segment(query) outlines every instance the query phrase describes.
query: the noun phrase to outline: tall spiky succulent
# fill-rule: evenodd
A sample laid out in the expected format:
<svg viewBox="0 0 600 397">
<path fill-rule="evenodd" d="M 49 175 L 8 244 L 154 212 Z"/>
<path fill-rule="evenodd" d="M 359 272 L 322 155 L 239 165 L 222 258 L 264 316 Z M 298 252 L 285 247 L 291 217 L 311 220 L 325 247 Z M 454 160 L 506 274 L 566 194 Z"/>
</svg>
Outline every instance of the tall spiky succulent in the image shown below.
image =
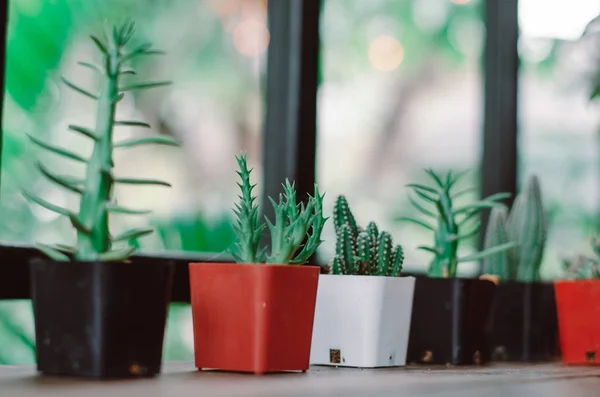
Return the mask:
<svg viewBox="0 0 600 397">
<path fill-rule="evenodd" d="M 527 282 L 540 281 L 540 271 L 547 235 L 547 222 L 541 196 L 539 181 L 536 175 L 532 175 L 527 181 L 525 188 L 516 198 L 507 220 L 504 208 L 504 220 L 498 219 L 500 209 L 493 209 L 486 233 L 486 247 L 510 241 L 516 242 L 516 246 L 506 252 L 499 253 L 488 258 L 484 267 L 487 273 L 498 275 L 500 279 Z M 499 262 L 504 263 L 502 267 L 497 266 Z"/>
<path fill-rule="evenodd" d="M 428 273 L 429 277 L 456 277 L 458 263 L 476 261 L 497 253 L 515 247 L 513 242 L 505 243 L 465 257 L 457 258 L 459 242 L 477 235 L 481 226 L 479 220 L 469 226 L 470 221 L 483 209 L 495 207 L 499 205 L 498 201 L 510 197 L 509 193 L 498 193 L 476 202 L 464 206 L 454 207 L 453 200 L 466 193 L 473 190 L 473 187 L 453 194 L 452 189 L 465 172 L 454 175 L 450 171 L 443 179 L 431 170 L 425 170 L 434 183 L 435 187 L 421 184 L 410 184 L 406 186 L 413 189 L 416 195 L 433 208 L 429 209 L 421 205 L 409 195 L 409 200 L 418 211 L 427 216 L 436 220 L 437 226 L 433 226 L 426 221 L 417 218 L 403 217 L 398 219 L 402 221 L 409 221 L 434 232 L 434 246 L 420 246 L 419 249 L 432 253 L 434 257 L 430 264 Z"/>
<path fill-rule="evenodd" d="M 322 216 L 322 203 L 324 196 L 320 194 L 317 186 L 314 187 L 314 195 L 309 197 L 307 204 L 297 202 L 295 185 L 286 179 L 283 185 L 284 193 L 279 195 L 278 202 L 269 197 L 275 213 L 274 223 L 265 217 L 268 226 L 271 234 L 271 252 L 266 256 L 266 247 L 260 248 L 260 241 L 265 225 L 258 221 L 258 208 L 255 203 L 256 197 L 252 195 L 252 191 L 255 186 L 250 184 L 250 174 L 252 170 L 248 170 L 246 164 L 246 158 L 243 153 L 238 159 L 238 164 L 241 169 L 237 172 L 243 182 L 239 186 L 242 193 L 234 211 L 237 219 L 235 229 L 237 240 L 235 247 L 232 253 L 237 263 L 259 263 L 263 262 L 275 264 L 305 264 L 316 251 L 322 242 L 321 237 L 322 230 L 327 219 Z"/>
<path fill-rule="evenodd" d="M 591 239 L 591 246 L 596 257 L 592 258 L 581 255 L 574 260 L 563 260 L 563 267 L 566 272 L 566 279 L 596 279 L 600 278 L 600 237 L 596 236 Z"/>
<path fill-rule="evenodd" d="M 374 222 L 370 222 L 365 231 L 358 227 L 344 195 L 337 197 L 334 210 L 334 224 L 336 232 L 336 253 L 330 265 L 331 274 L 392 276 L 400 276 L 404 259 L 403 250 L 399 244 L 393 247 L 391 235 L 383 230 L 380 234 L 377 226 Z"/>
<path fill-rule="evenodd" d="M 82 66 L 94 70 L 100 78 L 100 93 L 94 93 L 78 86 L 65 78 L 62 79 L 66 85 L 80 94 L 97 101 L 96 124 L 93 128 L 71 125 L 69 129 L 92 140 L 94 145 L 92 155 L 88 158 L 64 148 L 47 143 L 33 136 L 28 136 L 35 145 L 55 154 L 86 165 L 85 179 L 56 174 L 39 162 L 36 164 L 43 175 L 54 183 L 81 196 L 78 214 L 44 200 L 29 192 L 23 192 L 27 199 L 54 212 L 67 216 L 77 232 L 77 247 L 39 245 L 39 249 L 54 260 L 70 260 L 68 253 L 77 261 L 118 261 L 126 259 L 135 251 L 135 247 L 127 245 L 113 250 L 113 243 L 128 242 L 152 232 L 150 228 L 133 229 L 116 236 L 111 235 L 109 228 L 109 213 L 136 214 L 146 214 L 151 211 L 128 209 L 115 204 L 113 198 L 113 188 L 115 184 L 154 185 L 171 186 L 167 182 L 151 179 L 121 178 L 113 175 L 113 149 L 127 148 L 148 144 L 179 145 L 171 138 L 160 136 L 137 138 L 113 142 L 113 131 L 115 126 L 132 126 L 149 128 L 149 124 L 139 121 L 117 120 L 115 115 L 117 104 L 128 91 L 153 88 L 163 86 L 171 82 L 148 82 L 124 84 L 121 80 L 124 75 L 134 75 L 136 71 L 126 66 L 130 60 L 136 57 L 163 53 L 152 48 L 150 43 L 144 44 L 130 51 L 125 48 L 134 34 L 135 26 L 130 18 L 122 24 L 111 29 L 105 24 L 104 40 L 92 35 L 92 41 L 102 55 L 102 62 L 98 65 L 87 62 L 78 62 Z"/>
</svg>

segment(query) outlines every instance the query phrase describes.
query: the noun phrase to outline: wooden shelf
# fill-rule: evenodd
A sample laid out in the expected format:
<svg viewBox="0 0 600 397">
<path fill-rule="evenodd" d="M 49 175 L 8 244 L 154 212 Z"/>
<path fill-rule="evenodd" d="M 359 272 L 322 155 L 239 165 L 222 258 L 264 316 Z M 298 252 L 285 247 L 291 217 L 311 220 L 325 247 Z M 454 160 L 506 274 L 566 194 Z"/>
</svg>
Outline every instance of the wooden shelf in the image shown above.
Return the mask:
<svg viewBox="0 0 600 397">
<path fill-rule="evenodd" d="M 106 381 L 102 382 L 96 381 L 54 378 L 39 376 L 33 366 L 0 366 L 0 397 L 57 396 L 116 397 L 139 396 L 215 397 L 222 396 L 258 396 L 262 397 L 309 396 L 335 396 L 339 397 L 364 396 L 423 396 L 466 397 L 496 396 L 501 397 L 530 396 L 566 396 L 570 397 L 589 396 L 597 397 L 600 389 L 600 367 L 566 367 L 560 364 L 526 365 L 496 365 L 472 368 L 442 367 L 414 367 L 368 370 L 347 368 L 314 367 L 306 373 L 271 374 L 262 376 L 211 371 L 196 371 L 191 362 L 167 362 L 164 366 L 162 375 L 149 379 Z"/>
</svg>

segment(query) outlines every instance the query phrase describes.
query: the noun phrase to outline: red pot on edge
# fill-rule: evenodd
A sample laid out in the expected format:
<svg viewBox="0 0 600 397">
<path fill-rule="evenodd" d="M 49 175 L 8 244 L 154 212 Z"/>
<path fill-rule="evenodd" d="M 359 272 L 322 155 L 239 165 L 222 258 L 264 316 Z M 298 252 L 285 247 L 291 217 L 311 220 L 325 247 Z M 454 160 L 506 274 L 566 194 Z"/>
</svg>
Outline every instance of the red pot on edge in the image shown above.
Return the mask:
<svg viewBox="0 0 600 397">
<path fill-rule="evenodd" d="M 193 263 L 189 265 L 194 338 L 195 365 L 199 369 L 215 369 L 259 374 L 295 370 L 306 371 L 309 367 L 310 351 L 318 281 L 320 267 L 313 266 L 220 263 Z"/>
<path fill-rule="evenodd" d="M 600 280 L 565 280 L 554 282 L 559 326 L 559 333 L 563 362 L 567 364 L 581 364 L 596 365 L 600 364 Z"/>
</svg>

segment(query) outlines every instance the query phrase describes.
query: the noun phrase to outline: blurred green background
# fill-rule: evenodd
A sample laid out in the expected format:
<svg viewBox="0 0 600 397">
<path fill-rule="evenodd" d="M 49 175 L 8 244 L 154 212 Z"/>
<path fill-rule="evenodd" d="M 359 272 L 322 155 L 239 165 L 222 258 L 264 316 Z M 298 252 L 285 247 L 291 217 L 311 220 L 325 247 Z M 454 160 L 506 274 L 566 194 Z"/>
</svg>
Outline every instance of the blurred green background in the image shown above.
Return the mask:
<svg viewBox="0 0 600 397">
<path fill-rule="evenodd" d="M 71 242 L 75 236 L 66 220 L 25 201 L 19 190 L 24 185 L 49 201 L 69 207 L 78 205 L 75 197 L 45 182 L 33 168 L 32 157 L 42 155 L 26 141 L 25 131 L 85 153 L 89 143 L 65 129 L 68 124 L 90 125 L 94 120 L 94 103 L 72 92 L 58 82 L 61 73 L 83 86 L 94 88 L 93 73 L 77 65 L 77 61 L 98 59 L 87 36 L 100 30 L 103 19 L 113 22 L 130 15 L 137 21 L 137 41 L 149 41 L 168 52 L 168 57 L 139 60 L 136 67 L 144 77 L 174 80 L 173 86 L 128 97 L 120 103 L 119 114 L 148 121 L 156 132 L 174 136 L 183 143 L 181 148 L 141 147 L 116 155 L 117 172 L 130 176 L 151 176 L 173 182 L 173 189 L 126 187 L 115 192 L 122 205 L 154 209 L 150 217 L 111 217 L 114 230 L 152 225 L 158 232 L 139 241 L 142 251 L 186 251 L 220 253 L 229 247 L 233 238 L 230 207 L 237 195 L 234 154 L 244 149 L 260 183 L 266 52 L 270 38 L 266 23 L 267 0 L 10 0 L 5 79 L 0 206 L 0 239 L 4 242 Z M 394 239 L 405 246 L 407 270 L 425 270 L 429 257 L 413 249 L 431 237 L 414 227 L 394 223 L 393 217 L 413 211 L 406 199 L 405 183 L 422 179 L 421 168 L 430 166 L 437 171 L 472 168 L 471 177 L 464 182 L 478 185 L 483 117 L 483 49 L 485 37 L 482 0 L 324 0 L 321 24 L 322 56 L 318 105 L 317 181 L 327 194 L 325 210 L 329 212 L 336 194 L 345 194 L 362 225 L 373 219 L 393 233 Z M 587 252 L 586 239 L 598 224 L 599 174 L 598 106 L 587 101 L 597 62 L 598 39 L 579 39 L 585 24 L 600 12 L 600 3 L 586 0 L 520 0 L 520 31 L 519 144 L 520 180 L 533 171 L 541 176 L 543 193 L 551 218 L 551 232 L 542 270 L 546 279 L 560 277 L 560 257 Z M 0 301 L 0 363 L 34 363 L 33 326 L 30 302 Z M 192 359 L 193 344 L 189 305 L 175 304 L 170 308 L 165 347 L 166 360 Z M 319 256 L 326 263 L 334 250 L 333 224 L 328 222 Z M 147 132 L 121 127 L 117 133 L 123 138 Z M 49 156 L 46 160 L 56 170 L 70 166 Z M 473 274 L 475 267 L 463 266 L 460 274 Z M 463 249 L 472 250 L 475 239 Z"/>
</svg>

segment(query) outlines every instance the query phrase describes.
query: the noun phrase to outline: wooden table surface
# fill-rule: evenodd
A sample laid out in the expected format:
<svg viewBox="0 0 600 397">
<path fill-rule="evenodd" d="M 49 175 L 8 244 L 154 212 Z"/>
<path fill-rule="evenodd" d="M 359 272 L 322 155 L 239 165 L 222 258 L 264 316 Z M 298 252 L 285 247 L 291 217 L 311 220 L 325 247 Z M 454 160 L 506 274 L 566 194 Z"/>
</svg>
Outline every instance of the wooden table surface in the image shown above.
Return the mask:
<svg viewBox="0 0 600 397">
<path fill-rule="evenodd" d="M 37 374 L 33 366 L 0 366 L 0 397 L 60 396 L 113 397 L 142 396 L 205 397 L 234 396 L 281 397 L 292 396 L 333 396 L 338 397 L 403 396 L 416 397 L 420 396 L 467 397 L 496 396 L 500 397 L 533 396 L 553 397 L 558 396 L 576 397 L 585 396 L 600 397 L 600 367 L 566 367 L 560 364 L 524 365 L 493 365 L 473 368 L 441 367 L 413 367 L 367 370 L 344 368 L 314 367 L 307 373 L 270 374 L 262 376 L 211 371 L 197 372 L 191 362 L 169 362 L 164 365 L 162 375 L 149 379 L 109 381 L 94 381 L 44 377 Z"/>
</svg>

